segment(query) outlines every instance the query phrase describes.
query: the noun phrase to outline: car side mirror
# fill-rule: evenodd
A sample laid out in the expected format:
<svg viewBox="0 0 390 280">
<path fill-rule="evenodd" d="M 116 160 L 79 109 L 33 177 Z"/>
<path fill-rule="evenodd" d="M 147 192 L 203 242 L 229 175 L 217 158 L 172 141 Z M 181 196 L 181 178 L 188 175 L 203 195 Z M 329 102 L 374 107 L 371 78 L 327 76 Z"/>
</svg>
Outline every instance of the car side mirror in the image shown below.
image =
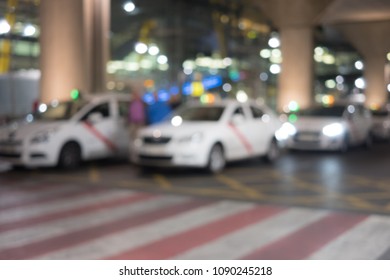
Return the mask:
<svg viewBox="0 0 390 280">
<path fill-rule="evenodd" d="M 244 116 L 241 114 L 234 114 L 232 118 L 232 122 L 234 125 L 238 125 L 242 124 L 245 120 Z"/>
<path fill-rule="evenodd" d="M 93 124 L 99 122 L 103 119 L 103 115 L 99 112 L 94 112 L 90 114 L 87 119 L 88 121 L 89 122 Z"/>
</svg>

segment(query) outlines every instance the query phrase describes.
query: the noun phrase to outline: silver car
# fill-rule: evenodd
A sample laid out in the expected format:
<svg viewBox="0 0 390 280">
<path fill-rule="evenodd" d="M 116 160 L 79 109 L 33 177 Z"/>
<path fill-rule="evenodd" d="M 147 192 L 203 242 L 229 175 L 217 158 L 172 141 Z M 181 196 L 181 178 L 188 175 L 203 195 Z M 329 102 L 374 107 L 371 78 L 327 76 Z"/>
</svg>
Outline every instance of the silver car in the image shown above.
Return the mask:
<svg viewBox="0 0 390 280">
<path fill-rule="evenodd" d="M 383 108 L 379 110 L 372 110 L 373 119 L 372 132 L 373 136 L 376 138 L 381 139 L 390 140 L 390 108 Z"/>
<path fill-rule="evenodd" d="M 369 110 L 360 104 L 340 104 L 328 107 L 313 107 L 296 113 L 296 115 L 283 125 L 290 136 L 287 142 L 287 148 L 303 150 L 334 150 L 345 151 L 351 146 L 364 144 L 368 147 L 372 146 L 371 135 L 372 116 Z"/>
</svg>

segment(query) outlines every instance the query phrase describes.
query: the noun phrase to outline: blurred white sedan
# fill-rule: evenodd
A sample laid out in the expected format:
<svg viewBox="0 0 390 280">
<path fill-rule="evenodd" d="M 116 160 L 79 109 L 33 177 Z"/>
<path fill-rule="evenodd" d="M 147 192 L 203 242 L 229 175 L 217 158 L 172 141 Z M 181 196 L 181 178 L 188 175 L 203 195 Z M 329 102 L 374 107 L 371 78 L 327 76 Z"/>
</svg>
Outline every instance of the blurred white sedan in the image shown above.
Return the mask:
<svg viewBox="0 0 390 280">
<path fill-rule="evenodd" d="M 223 100 L 209 104 L 203 104 L 199 102 L 188 102 L 180 107 L 163 123 L 147 127 L 141 130 L 134 142 L 132 157 L 133 162 L 141 166 L 188 167 L 206 168 L 213 173 L 221 171 L 227 162 L 249 158 L 263 156 L 271 162 L 279 156 L 279 144 L 275 137 L 275 133 L 281 126 L 278 116 L 267 107 L 253 102 L 240 103 L 234 100 Z"/>
<path fill-rule="evenodd" d="M 371 146 L 372 141 L 371 136 L 372 116 L 369 110 L 360 104 L 349 104 L 345 105 L 336 105 L 328 107 L 315 107 L 300 111 L 295 115 L 290 115 L 289 122 L 283 123 L 283 130 L 290 136 L 286 144 L 287 148 L 303 150 L 333 150 L 346 151 L 350 146 L 361 145 Z"/>
<path fill-rule="evenodd" d="M 377 138 L 382 139 L 390 140 L 390 108 L 387 107 L 379 110 L 372 110 L 373 120 L 372 132 L 373 136 Z"/>
</svg>

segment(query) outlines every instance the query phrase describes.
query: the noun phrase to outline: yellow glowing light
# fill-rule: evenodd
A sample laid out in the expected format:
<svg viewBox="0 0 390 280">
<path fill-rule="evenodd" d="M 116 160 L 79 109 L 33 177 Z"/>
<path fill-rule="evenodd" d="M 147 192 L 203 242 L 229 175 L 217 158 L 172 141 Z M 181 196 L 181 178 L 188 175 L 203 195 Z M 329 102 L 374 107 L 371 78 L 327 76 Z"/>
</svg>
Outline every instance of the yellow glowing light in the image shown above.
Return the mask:
<svg viewBox="0 0 390 280">
<path fill-rule="evenodd" d="M 334 104 L 335 100 L 334 96 L 330 95 L 326 95 L 322 97 L 322 103 L 327 106 L 330 106 Z"/>
<path fill-rule="evenodd" d="M 201 81 L 196 81 L 191 84 L 192 92 L 192 96 L 199 97 L 204 93 L 204 87 Z"/>
<path fill-rule="evenodd" d="M 201 95 L 200 99 L 201 103 L 207 104 L 212 103 L 216 102 L 215 101 L 215 96 L 212 94 L 205 94 Z"/>
<path fill-rule="evenodd" d="M 373 102 L 370 106 L 370 109 L 373 110 L 379 110 L 380 108 L 380 106 L 378 104 L 374 103 Z"/>
<path fill-rule="evenodd" d="M 150 79 L 146 80 L 144 82 L 144 87 L 148 88 L 152 88 L 154 85 L 154 81 Z"/>
</svg>

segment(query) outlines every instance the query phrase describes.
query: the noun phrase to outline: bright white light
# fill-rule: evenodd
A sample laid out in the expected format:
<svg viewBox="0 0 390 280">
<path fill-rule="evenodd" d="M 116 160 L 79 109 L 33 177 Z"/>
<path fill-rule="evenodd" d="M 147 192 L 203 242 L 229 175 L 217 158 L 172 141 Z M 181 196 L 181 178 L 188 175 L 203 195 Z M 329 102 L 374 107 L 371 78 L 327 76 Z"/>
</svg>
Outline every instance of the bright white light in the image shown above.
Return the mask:
<svg viewBox="0 0 390 280">
<path fill-rule="evenodd" d="M 236 98 L 239 102 L 243 102 L 242 103 L 247 101 L 248 99 L 248 95 L 243 90 L 239 90 L 237 93 Z"/>
<path fill-rule="evenodd" d="M 145 54 L 148 50 L 148 49 L 147 45 L 141 42 L 137 42 L 139 43 L 136 43 L 135 47 L 135 51 L 140 54 Z"/>
<path fill-rule="evenodd" d="M 271 55 L 275 57 L 281 57 L 282 55 L 281 51 L 279 50 L 281 49 L 274 49 L 271 51 Z"/>
<path fill-rule="evenodd" d="M 46 112 L 47 108 L 47 105 L 45 104 L 40 104 L 38 108 L 39 112 L 43 113 Z"/>
<path fill-rule="evenodd" d="M 157 62 L 160 64 L 166 64 L 168 62 L 168 58 L 164 55 L 160 55 L 159 57 L 158 55 Z"/>
<path fill-rule="evenodd" d="M 387 85 L 387 89 L 390 93 L 390 84 Z"/>
<path fill-rule="evenodd" d="M 186 68 L 183 70 L 184 74 L 189 75 L 191 75 L 193 72 L 193 70 L 189 68 Z"/>
<path fill-rule="evenodd" d="M 186 69 L 191 69 L 193 70 L 196 66 L 195 62 L 191 60 L 187 60 L 183 62 L 183 68 Z"/>
<path fill-rule="evenodd" d="M 330 79 L 326 81 L 325 84 L 327 88 L 332 89 L 336 87 L 336 82 L 332 79 Z"/>
<path fill-rule="evenodd" d="M 334 124 L 330 124 L 324 127 L 322 131 L 323 134 L 329 137 L 333 137 L 338 136 L 342 134 L 343 134 L 344 130 L 343 126 L 339 123 L 332 123 Z"/>
<path fill-rule="evenodd" d="M 267 81 L 268 79 L 268 74 L 264 72 L 262 72 L 259 76 L 260 80 L 263 81 Z"/>
<path fill-rule="evenodd" d="M 31 123 L 34 119 L 34 118 L 32 114 L 28 114 L 26 117 L 26 121 L 29 123 Z"/>
<path fill-rule="evenodd" d="M 23 35 L 27 37 L 30 37 L 35 35 L 36 33 L 36 29 L 33 25 L 29 24 L 27 25 L 26 25 L 23 31 Z"/>
<path fill-rule="evenodd" d="M 326 64 L 331 65 L 331 64 L 335 64 L 336 60 L 334 56 L 330 54 L 327 54 L 322 57 L 322 61 Z"/>
<path fill-rule="evenodd" d="M 354 81 L 356 82 L 354 82 L 356 87 L 360 89 L 364 89 L 365 87 L 365 80 L 363 78 L 359 78 Z"/>
<path fill-rule="evenodd" d="M 280 40 L 278 38 L 272 37 L 274 38 L 270 38 L 268 42 L 268 45 L 273 48 L 276 48 L 280 46 Z"/>
<path fill-rule="evenodd" d="M 264 49 L 260 51 L 260 56 L 263 58 L 270 58 L 271 54 L 271 50 L 267 49 Z"/>
<path fill-rule="evenodd" d="M 271 119 L 269 115 L 268 114 L 264 114 L 261 119 L 262 119 L 263 122 L 268 123 Z"/>
<path fill-rule="evenodd" d="M 232 59 L 228 57 L 227 57 L 223 59 L 223 65 L 227 67 L 231 65 L 232 63 Z"/>
<path fill-rule="evenodd" d="M 154 138 L 158 138 L 161 137 L 162 134 L 161 131 L 156 129 L 157 130 L 152 131 L 154 132 L 152 133 Z"/>
<path fill-rule="evenodd" d="M 353 105 L 349 105 L 347 108 L 348 112 L 352 114 L 355 112 L 355 107 Z"/>
<path fill-rule="evenodd" d="M 324 53 L 324 49 L 321 47 L 316 47 L 314 51 L 316 55 L 322 56 Z"/>
<path fill-rule="evenodd" d="M 140 64 L 137 62 L 129 62 L 125 65 L 124 69 L 128 71 L 138 71 L 140 68 Z"/>
<path fill-rule="evenodd" d="M 344 81 L 344 80 L 343 76 L 339 75 L 336 77 L 336 81 L 338 84 L 342 84 Z"/>
<path fill-rule="evenodd" d="M 295 127 L 295 126 L 288 122 L 285 122 L 282 126 L 281 130 L 282 128 L 288 135 L 292 136 L 296 134 L 297 130 Z"/>
<path fill-rule="evenodd" d="M 224 87 L 222 87 L 225 92 L 229 92 L 233 89 L 232 88 L 231 84 L 227 83 L 226 83 L 222 86 Z"/>
<path fill-rule="evenodd" d="M 270 72 L 273 74 L 279 74 L 281 71 L 281 67 L 277 64 L 272 64 L 270 67 Z"/>
<path fill-rule="evenodd" d="M 9 32 L 11 28 L 7 21 L 3 19 L 4 20 L 0 20 L 0 34 L 5 34 Z"/>
<path fill-rule="evenodd" d="M 123 9 L 128 13 L 130 13 L 134 11 L 135 9 L 135 4 L 132 2 L 128 2 L 123 5 Z"/>
<path fill-rule="evenodd" d="M 155 56 L 153 55 L 157 55 L 160 51 L 158 47 L 154 45 L 152 45 L 151 47 L 150 45 L 148 52 L 149 54 Z"/>
<path fill-rule="evenodd" d="M 183 120 L 180 116 L 176 116 L 171 119 L 171 124 L 176 127 L 180 126 L 182 124 Z"/>
<path fill-rule="evenodd" d="M 361 70 L 365 67 L 364 66 L 363 62 L 359 60 L 360 61 L 356 61 L 354 65 L 356 69 Z"/>
<path fill-rule="evenodd" d="M 295 126 L 288 122 L 284 122 L 282 126 L 275 132 L 275 137 L 276 135 L 277 140 L 282 141 L 286 140 L 290 137 L 295 135 L 297 131 L 295 127 Z"/>
</svg>

